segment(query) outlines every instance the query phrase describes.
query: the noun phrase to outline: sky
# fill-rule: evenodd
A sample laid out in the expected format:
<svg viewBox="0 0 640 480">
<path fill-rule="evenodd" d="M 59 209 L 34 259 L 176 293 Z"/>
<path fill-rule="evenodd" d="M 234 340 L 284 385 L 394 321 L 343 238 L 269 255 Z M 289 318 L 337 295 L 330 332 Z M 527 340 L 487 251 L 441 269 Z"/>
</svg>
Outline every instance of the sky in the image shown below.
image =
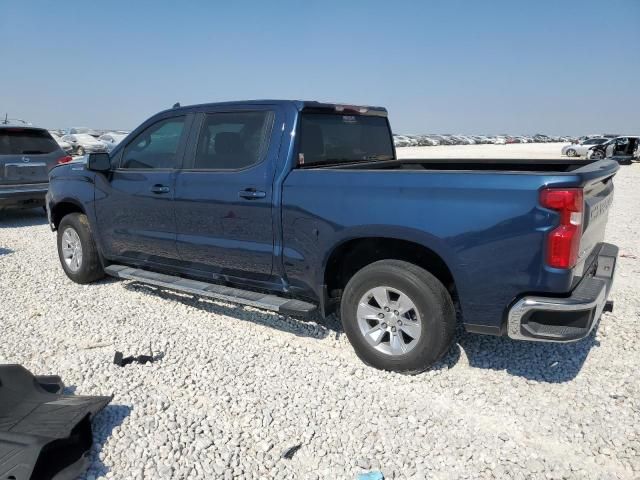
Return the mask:
<svg viewBox="0 0 640 480">
<path fill-rule="evenodd" d="M 339 0 L 275 1 L 111 1 L 107 2 L 0 0 L 0 112 L 50 128 L 85 126 L 96 128 L 131 129 L 153 114 L 173 105 L 262 98 L 300 99 L 386 106 L 395 133 L 534 134 L 574 135 L 600 133 L 640 134 L 640 0 L 416 1 Z"/>
</svg>

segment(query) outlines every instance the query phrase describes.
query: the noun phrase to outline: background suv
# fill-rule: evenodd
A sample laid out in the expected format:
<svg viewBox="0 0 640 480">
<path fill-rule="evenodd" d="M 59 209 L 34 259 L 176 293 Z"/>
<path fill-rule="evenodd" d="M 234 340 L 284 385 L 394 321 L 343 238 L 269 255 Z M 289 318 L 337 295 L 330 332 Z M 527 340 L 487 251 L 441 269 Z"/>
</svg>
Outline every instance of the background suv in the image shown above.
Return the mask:
<svg viewBox="0 0 640 480">
<path fill-rule="evenodd" d="M 58 164 L 71 161 L 71 157 L 64 152 L 47 130 L 25 126 L 12 126 L 0 125 L 0 210 L 9 207 L 30 207 L 43 206 L 45 197 L 48 187 L 48 176 L 49 170 Z"/>
</svg>

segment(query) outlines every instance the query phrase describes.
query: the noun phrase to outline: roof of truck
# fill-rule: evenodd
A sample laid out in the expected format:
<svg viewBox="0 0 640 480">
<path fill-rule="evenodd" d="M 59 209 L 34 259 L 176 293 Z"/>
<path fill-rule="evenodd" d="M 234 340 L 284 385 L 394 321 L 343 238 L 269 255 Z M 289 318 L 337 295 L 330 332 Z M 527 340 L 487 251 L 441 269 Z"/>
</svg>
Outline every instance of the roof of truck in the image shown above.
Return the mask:
<svg viewBox="0 0 640 480">
<path fill-rule="evenodd" d="M 313 101 L 295 100 L 259 99 L 261 100 L 249 100 L 207 103 L 176 107 L 177 108 L 167 110 L 189 110 L 194 108 L 203 107 L 236 106 L 249 104 L 254 105 L 293 105 L 300 111 L 310 111 L 325 112 L 329 111 L 336 112 L 354 113 L 368 115 L 387 116 L 387 108 L 375 106 L 346 104 L 342 103 L 330 103 Z"/>
</svg>

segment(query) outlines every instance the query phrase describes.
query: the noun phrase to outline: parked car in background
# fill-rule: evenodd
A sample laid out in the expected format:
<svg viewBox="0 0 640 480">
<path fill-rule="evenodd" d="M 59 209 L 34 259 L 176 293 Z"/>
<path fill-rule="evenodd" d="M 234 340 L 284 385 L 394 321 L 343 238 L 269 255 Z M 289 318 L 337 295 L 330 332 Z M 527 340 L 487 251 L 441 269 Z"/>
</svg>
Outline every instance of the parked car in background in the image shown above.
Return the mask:
<svg viewBox="0 0 640 480">
<path fill-rule="evenodd" d="M 66 129 L 65 134 L 70 135 L 82 134 L 86 134 L 90 135 L 95 138 L 98 138 L 101 134 L 101 133 L 93 129 L 85 127 L 71 127 L 71 128 Z"/>
<path fill-rule="evenodd" d="M 418 135 L 415 137 L 418 142 L 419 146 L 436 146 L 440 144 L 440 142 L 434 139 L 427 135 Z"/>
<path fill-rule="evenodd" d="M 98 140 L 104 143 L 107 147 L 107 151 L 111 151 L 127 136 L 126 134 L 112 133 L 107 133 L 100 136 Z"/>
<path fill-rule="evenodd" d="M 534 140 L 539 143 L 547 143 L 551 142 L 551 138 L 546 135 L 542 134 L 537 134 L 533 136 Z"/>
<path fill-rule="evenodd" d="M 393 136 L 394 146 L 397 147 L 406 147 L 410 145 L 408 138 L 402 135 L 398 135 L 394 134 Z"/>
<path fill-rule="evenodd" d="M 460 145 L 468 145 L 470 144 L 469 140 L 460 135 L 456 134 L 455 135 L 451 135 L 451 137 L 455 142 L 455 144 Z"/>
<path fill-rule="evenodd" d="M 85 155 L 86 153 L 99 152 L 107 152 L 107 148 L 105 144 L 92 136 L 88 134 L 69 134 L 62 137 L 62 140 L 69 142 L 73 147 L 75 155 Z"/>
<path fill-rule="evenodd" d="M 484 144 L 490 144 L 494 143 L 494 139 L 493 139 L 490 137 L 483 135 L 478 135 L 474 136 L 474 140 L 475 139 L 477 143 Z"/>
<path fill-rule="evenodd" d="M 430 134 L 429 137 L 433 139 L 438 141 L 440 145 L 451 145 L 454 143 L 451 138 L 445 135 L 438 135 Z"/>
<path fill-rule="evenodd" d="M 29 207 L 43 206 L 45 197 L 48 187 L 48 175 L 50 170 L 58 164 L 69 162 L 73 159 L 64 151 L 47 130 L 28 126 L 18 126 L 0 125 L 0 209 L 12 207 Z"/>
<path fill-rule="evenodd" d="M 583 142 L 576 144 L 571 144 L 563 146 L 561 150 L 561 155 L 565 155 L 571 157 L 586 156 L 590 148 L 596 145 L 607 143 L 610 140 L 606 138 L 591 138 L 583 141 Z"/>
<path fill-rule="evenodd" d="M 51 131 L 49 131 L 49 132 L 53 138 L 58 144 L 66 153 L 70 155 L 73 153 L 74 149 L 73 145 L 69 142 L 62 139 L 62 137 L 58 134 Z"/>
<path fill-rule="evenodd" d="M 607 160 L 595 162 L 481 159 L 477 160 L 397 159 L 385 108 L 356 107 L 301 101 L 248 101 L 172 108 L 149 118 L 110 153 L 90 154 L 86 163 L 53 168 L 47 202 L 49 224 L 56 231 L 60 265 L 69 278 L 78 283 L 92 283 L 107 274 L 171 289 L 250 305 L 288 315 L 338 312 L 345 332 L 361 360 L 377 368 L 412 373 L 428 368 L 448 351 L 456 333 L 457 317 L 468 331 L 534 341 L 574 341 L 588 336 L 601 317 L 613 279 L 618 249 L 603 240 L 618 164 Z"/>
<path fill-rule="evenodd" d="M 419 146 L 419 142 L 415 135 L 408 135 L 406 136 L 409 142 L 409 146 Z"/>
<path fill-rule="evenodd" d="M 640 145 L 640 137 L 634 136 L 624 136 L 612 139 L 604 139 L 608 141 L 590 147 L 586 158 L 597 160 L 607 158 L 623 163 L 629 163 L 638 158 Z"/>
<path fill-rule="evenodd" d="M 504 145 L 508 142 L 507 141 L 506 137 L 502 136 L 496 136 L 493 143 L 497 145 Z"/>
</svg>

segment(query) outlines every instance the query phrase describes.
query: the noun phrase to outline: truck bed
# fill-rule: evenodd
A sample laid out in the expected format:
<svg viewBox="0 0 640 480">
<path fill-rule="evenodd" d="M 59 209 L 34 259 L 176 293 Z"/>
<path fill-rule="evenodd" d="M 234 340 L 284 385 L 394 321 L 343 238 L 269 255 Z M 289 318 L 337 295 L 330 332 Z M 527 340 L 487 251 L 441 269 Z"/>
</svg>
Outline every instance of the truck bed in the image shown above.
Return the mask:
<svg viewBox="0 0 640 480">
<path fill-rule="evenodd" d="M 396 239 L 428 246 L 449 268 L 456 284 L 466 324 L 484 325 L 499 334 L 506 306 L 524 292 L 565 297 L 592 267 L 599 243 L 603 242 L 608 208 L 614 190 L 611 180 L 620 166 L 609 160 L 586 162 L 571 160 L 487 159 L 475 160 L 409 159 L 405 160 L 378 161 L 340 166 L 297 168 L 290 172 L 283 184 L 283 259 L 291 285 L 305 289 L 319 281 L 324 252 L 330 252 L 337 245 L 365 235 Z M 540 205 L 540 190 L 549 187 L 583 188 L 585 208 L 579 260 L 575 268 L 564 270 L 548 268 L 544 260 L 544 248 L 547 232 L 557 225 L 558 215 Z"/>
</svg>

